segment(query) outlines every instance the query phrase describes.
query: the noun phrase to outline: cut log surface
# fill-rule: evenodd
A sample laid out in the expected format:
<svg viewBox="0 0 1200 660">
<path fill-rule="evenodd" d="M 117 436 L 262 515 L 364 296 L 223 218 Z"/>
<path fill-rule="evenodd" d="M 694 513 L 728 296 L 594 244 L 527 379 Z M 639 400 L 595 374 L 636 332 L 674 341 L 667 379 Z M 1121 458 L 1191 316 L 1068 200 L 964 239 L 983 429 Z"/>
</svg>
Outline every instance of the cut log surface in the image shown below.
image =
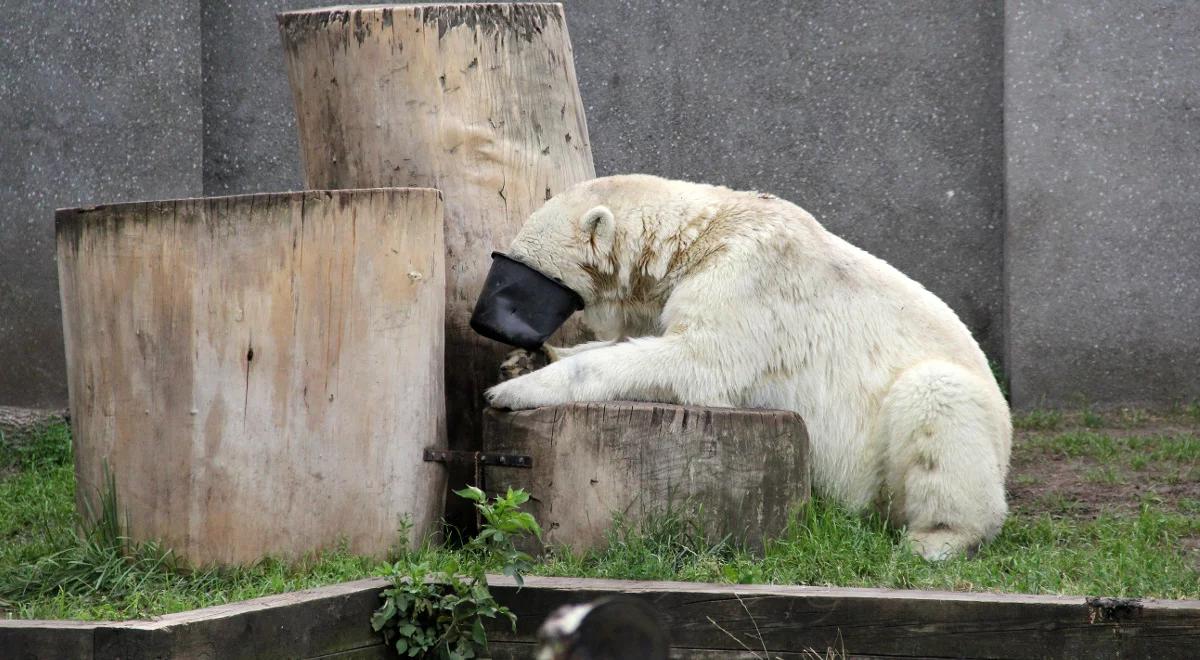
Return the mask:
<svg viewBox="0 0 1200 660">
<path fill-rule="evenodd" d="M 411 515 L 417 535 L 433 529 L 440 515 L 444 474 L 421 459 L 424 447 L 444 445 L 442 205 L 438 191 L 427 189 L 381 189 L 256 195 L 128 204 L 58 211 L 57 226 L 60 283 L 79 498 L 94 498 L 104 483 L 104 465 L 111 469 L 133 539 L 159 539 L 195 564 L 249 562 L 268 554 L 294 556 L 347 541 L 352 551 L 380 555 L 396 542 L 399 518 Z"/>
<path fill-rule="evenodd" d="M 499 363 L 509 348 L 476 335 L 467 324 L 495 250 L 505 251 L 528 216 L 551 196 L 580 181 L 595 177 L 591 152 L 562 6 L 557 4 L 503 4 L 413 5 L 326 8 L 282 13 L 279 19 L 296 109 L 306 184 L 311 188 L 429 186 L 445 193 L 447 262 L 446 367 L 450 443 L 455 448 L 478 449 L 483 390 L 496 382 Z M 573 321 L 552 342 L 574 344 L 583 338 Z"/>
<path fill-rule="evenodd" d="M 783 530 L 791 507 L 809 498 L 808 439 L 803 421 L 794 412 L 713 408 L 634 402 L 580 403 L 511 412 L 488 409 L 484 419 L 484 451 L 532 456 L 533 466 L 527 469 L 488 465 L 483 476 L 490 491 L 521 487 L 531 494 L 530 510 L 543 527 L 546 545 L 566 545 L 577 551 L 600 546 L 616 513 L 635 524 L 650 515 L 674 512 L 698 515 L 711 540 L 729 535 L 754 547 Z"/>
</svg>

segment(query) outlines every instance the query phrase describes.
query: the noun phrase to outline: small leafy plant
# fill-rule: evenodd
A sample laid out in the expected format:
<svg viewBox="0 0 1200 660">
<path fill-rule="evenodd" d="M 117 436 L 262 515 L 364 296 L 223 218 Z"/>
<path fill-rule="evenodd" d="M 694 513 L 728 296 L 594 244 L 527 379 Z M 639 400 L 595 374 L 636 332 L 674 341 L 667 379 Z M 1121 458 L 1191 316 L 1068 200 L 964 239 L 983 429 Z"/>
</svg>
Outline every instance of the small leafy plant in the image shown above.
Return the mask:
<svg viewBox="0 0 1200 660">
<path fill-rule="evenodd" d="M 372 616 L 372 625 L 402 657 L 434 657 L 450 660 L 475 658 L 477 652 L 487 650 L 487 638 L 483 620 L 506 617 L 515 631 L 516 617 L 509 609 L 497 603 L 487 587 L 486 570 L 497 567 L 523 585 L 523 574 L 532 566 L 532 557 L 516 548 L 515 541 L 530 534 L 540 538 L 541 531 L 533 516 L 519 509 L 530 497 L 523 490 L 511 490 L 489 502 L 483 490 L 472 486 L 454 493 L 473 502 L 484 520 L 480 533 L 469 541 L 460 553 L 415 562 L 403 555 L 392 567 L 392 585 L 383 591 L 384 603 Z"/>
</svg>

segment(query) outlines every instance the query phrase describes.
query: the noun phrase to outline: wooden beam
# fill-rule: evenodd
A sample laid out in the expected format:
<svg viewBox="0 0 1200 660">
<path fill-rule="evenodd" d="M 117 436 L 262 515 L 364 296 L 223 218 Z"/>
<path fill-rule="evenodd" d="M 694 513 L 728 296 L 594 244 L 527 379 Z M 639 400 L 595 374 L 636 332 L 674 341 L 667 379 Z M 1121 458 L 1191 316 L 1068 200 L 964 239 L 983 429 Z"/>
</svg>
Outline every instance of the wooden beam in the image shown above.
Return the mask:
<svg viewBox="0 0 1200 660">
<path fill-rule="evenodd" d="M 823 656 L 830 648 L 851 657 L 912 658 L 1193 658 L 1200 645 L 1200 601 L 1125 601 L 1079 597 L 770 585 L 735 585 L 539 577 L 528 577 L 521 589 L 508 577 L 488 576 L 495 596 L 518 615 L 517 632 L 498 621 L 488 626 L 493 658 L 532 659 L 539 625 L 557 607 L 619 593 L 647 599 L 660 614 L 672 640 L 672 658 L 780 658 L 790 660 Z M 60 658 L 220 657 L 229 659 L 271 657 L 360 659 L 387 657 L 387 649 L 368 622 L 388 581 L 371 579 L 164 616 L 155 620 L 116 623 L 0 620 L 0 651 L 19 650 L 15 657 Z"/>
<path fill-rule="evenodd" d="M 96 658 L 204 657 L 209 658 L 252 658 L 273 657 L 312 658 L 345 653 L 375 653 L 383 640 L 371 629 L 370 616 L 381 603 L 379 594 L 389 583 L 382 579 L 369 579 L 163 616 L 151 621 L 136 621 L 112 624 L 96 630 Z"/>
<path fill-rule="evenodd" d="M 275 657 L 300 658 L 334 657 L 343 658 L 388 657 L 382 638 L 371 629 L 370 616 L 381 603 L 379 594 L 389 583 L 385 579 L 368 579 L 161 616 L 150 621 L 98 622 L 0 620 L 0 658 L 36 658 L 40 659 L 83 658 L 98 660 L 150 658 L 219 658 L 226 659 Z"/>
<path fill-rule="evenodd" d="M 82 660 L 93 660 L 93 640 L 95 629 L 104 623 L 73 621 L 0 619 L 0 658 L 11 658 L 25 660 L 58 660 L 68 658 Z"/>
<path fill-rule="evenodd" d="M 499 625 L 489 635 L 499 642 L 530 642 L 542 620 L 561 604 L 582 602 L 613 593 L 631 594 L 648 599 L 665 620 L 674 649 L 701 649 L 735 654 L 746 650 L 742 644 L 761 654 L 764 644 L 772 657 L 815 651 L 822 655 L 829 647 L 856 656 L 975 658 L 1193 658 L 1200 647 L 1200 602 L 1148 600 L 1133 602 L 1114 601 L 1090 603 L 1083 597 L 763 585 L 726 585 L 530 577 L 519 591 L 510 578 L 497 577 L 490 580 L 498 600 L 519 614 L 517 634 Z"/>
</svg>

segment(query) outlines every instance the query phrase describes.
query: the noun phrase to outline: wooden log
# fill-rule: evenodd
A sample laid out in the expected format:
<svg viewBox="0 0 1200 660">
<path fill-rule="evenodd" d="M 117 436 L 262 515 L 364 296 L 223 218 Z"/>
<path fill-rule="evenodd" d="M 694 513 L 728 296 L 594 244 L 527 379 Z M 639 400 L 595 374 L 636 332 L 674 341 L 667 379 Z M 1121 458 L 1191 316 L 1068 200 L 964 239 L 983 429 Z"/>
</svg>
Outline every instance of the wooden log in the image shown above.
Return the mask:
<svg viewBox="0 0 1200 660">
<path fill-rule="evenodd" d="M 567 545 L 577 552 L 602 545 L 614 514 L 620 514 L 633 524 L 668 511 L 696 510 L 710 540 L 730 536 L 753 547 L 761 547 L 764 538 L 776 535 L 785 527 L 790 508 L 809 498 L 808 437 L 800 416 L 784 411 L 707 408 L 638 402 L 581 403 L 511 412 L 488 409 L 484 419 L 484 451 L 531 456 L 532 468 L 486 465 L 483 478 L 490 490 L 501 491 L 509 487 L 525 489 L 531 496 L 530 510 L 542 525 L 546 545 Z"/>
<path fill-rule="evenodd" d="M 396 542 L 400 516 L 411 516 L 417 536 L 433 530 L 440 515 L 444 474 L 421 459 L 424 447 L 444 445 L 442 207 L 438 191 L 426 189 L 381 189 L 255 195 L 113 205 L 57 212 L 58 260 L 79 498 L 93 501 L 103 483 L 104 464 L 111 468 L 132 538 L 161 540 L 194 564 L 249 562 L 268 554 L 295 556 L 347 542 L 353 552 L 380 555 Z"/>
<path fill-rule="evenodd" d="M 926 658 L 1193 658 L 1200 643 L 1200 601 L 1119 601 L 1071 596 L 974 593 L 781 585 L 743 585 L 589 579 L 529 576 L 521 589 L 506 576 L 489 576 L 492 594 L 519 617 L 515 633 L 504 618 L 487 622 L 491 658 L 534 658 L 537 629 L 560 606 L 623 593 L 650 602 L 669 630 L 673 658 L 823 658 L 832 647 L 835 657 Z M 370 579 L 168 615 L 150 621 L 96 622 L 0 620 L 0 657 L 59 658 L 205 657 L 228 659 L 272 657 L 309 658 L 388 657 L 388 649 L 369 625 L 369 615 L 379 604 L 386 580 Z"/>
<path fill-rule="evenodd" d="M 498 366 L 509 349 L 475 334 L 467 324 L 495 250 L 505 250 L 529 215 L 548 198 L 575 183 L 595 177 L 588 135 L 563 11 L 560 4 L 514 3 L 326 8 L 283 13 L 278 16 L 295 102 L 306 185 L 312 189 L 390 185 L 435 187 L 445 193 L 447 262 L 446 377 L 450 445 L 458 449 L 478 449 L 484 389 L 496 382 Z M 578 322 L 570 322 L 551 343 L 574 344 L 583 339 Z"/>
<path fill-rule="evenodd" d="M 22 660 L 60 660 L 66 658 L 78 660 L 93 660 L 93 642 L 95 630 L 100 624 L 92 622 L 47 620 L 13 620 L 0 617 L 0 658 L 18 658 Z"/>
<path fill-rule="evenodd" d="M 379 634 L 373 631 L 369 618 L 381 604 L 380 593 L 388 583 L 381 579 L 368 579 L 167 615 L 148 621 L 133 621 L 110 624 L 97 629 L 95 636 L 95 657 L 100 658 L 219 658 L 223 659 L 290 658 L 322 659 L 377 658 L 395 657 Z"/>
<path fill-rule="evenodd" d="M 830 648 L 836 657 L 940 658 L 1194 658 L 1200 645 L 1200 601 L 1164 601 L 1150 599 L 1117 603 L 1077 596 L 1031 595 L 775 585 L 741 585 L 529 577 L 519 590 L 510 578 L 499 576 L 488 579 L 498 601 L 518 614 L 517 632 L 500 623 L 488 627 L 497 657 L 532 658 L 519 647 L 535 641 L 537 629 L 546 616 L 563 604 L 585 602 L 618 592 L 647 599 L 668 627 L 674 658 L 750 658 L 747 647 L 761 658 L 825 657 Z"/>
</svg>

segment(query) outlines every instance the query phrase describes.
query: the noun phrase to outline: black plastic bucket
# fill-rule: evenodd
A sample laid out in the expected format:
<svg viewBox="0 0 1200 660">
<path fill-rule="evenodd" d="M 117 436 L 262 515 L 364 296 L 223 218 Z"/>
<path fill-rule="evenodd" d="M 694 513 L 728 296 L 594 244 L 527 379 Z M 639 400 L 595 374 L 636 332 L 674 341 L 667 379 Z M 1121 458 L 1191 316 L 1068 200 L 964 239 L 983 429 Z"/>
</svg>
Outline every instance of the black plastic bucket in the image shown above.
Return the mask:
<svg viewBox="0 0 1200 660">
<path fill-rule="evenodd" d="M 537 349 L 576 311 L 584 308 L 582 297 L 562 283 L 500 252 L 494 252 L 492 264 L 470 321 L 471 328 L 481 335 L 497 341 L 528 350 Z"/>
</svg>

